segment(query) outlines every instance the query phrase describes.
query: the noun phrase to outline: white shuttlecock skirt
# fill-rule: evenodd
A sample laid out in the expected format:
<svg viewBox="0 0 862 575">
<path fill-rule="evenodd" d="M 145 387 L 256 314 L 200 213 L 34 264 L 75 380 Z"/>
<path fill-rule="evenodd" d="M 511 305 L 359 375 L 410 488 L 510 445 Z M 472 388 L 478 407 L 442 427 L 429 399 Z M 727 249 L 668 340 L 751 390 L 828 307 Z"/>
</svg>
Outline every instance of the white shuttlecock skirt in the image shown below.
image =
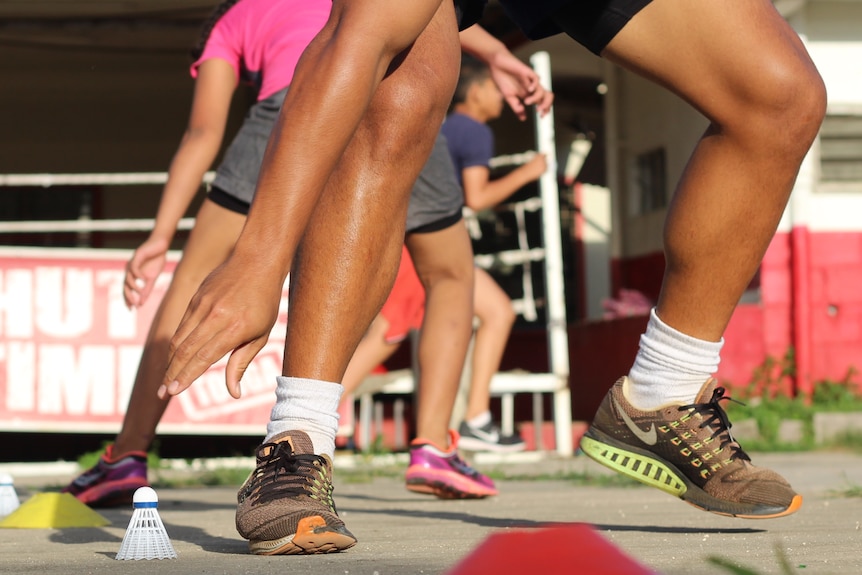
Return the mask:
<svg viewBox="0 0 862 575">
<path fill-rule="evenodd" d="M 0 517 L 4 517 L 15 511 L 20 505 L 20 501 L 14 487 L 12 478 L 7 474 L 0 474 Z"/>
<path fill-rule="evenodd" d="M 157 509 L 157 497 L 154 490 L 148 487 L 142 487 L 135 492 L 133 506 L 134 510 L 119 551 L 116 556 L 117 560 L 165 559 L 176 558 L 177 556 Z"/>
</svg>

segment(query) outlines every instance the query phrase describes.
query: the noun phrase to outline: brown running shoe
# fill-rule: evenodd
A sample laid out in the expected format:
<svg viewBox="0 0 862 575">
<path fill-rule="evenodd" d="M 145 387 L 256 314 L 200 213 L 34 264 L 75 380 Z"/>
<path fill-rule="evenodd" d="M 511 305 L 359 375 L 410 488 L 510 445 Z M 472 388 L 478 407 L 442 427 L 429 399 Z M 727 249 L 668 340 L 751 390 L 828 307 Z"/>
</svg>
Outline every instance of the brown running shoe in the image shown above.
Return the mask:
<svg viewBox="0 0 862 575">
<path fill-rule="evenodd" d="M 609 391 L 599 408 L 589 429 L 581 441 L 581 449 L 590 457 L 609 468 L 678 497 L 701 509 L 722 515 L 746 518 L 772 518 L 788 515 L 800 509 L 802 499 L 781 476 L 770 470 L 756 467 L 730 433 L 731 425 L 719 401 L 730 399 L 712 378 L 707 381 L 692 404 L 671 404 L 654 411 L 640 411 L 629 403 L 625 395 L 630 381 L 624 376 Z"/>
<path fill-rule="evenodd" d="M 236 526 L 240 535 L 248 540 L 251 553 L 265 555 L 288 554 L 311 554 L 337 552 L 356 545 L 356 539 L 347 529 L 337 513 L 332 496 L 332 462 L 326 455 L 314 455 L 312 442 L 306 433 L 299 431 L 289 431 L 278 435 L 257 449 L 257 465 L 238 493 L 238 504 L 236 514 Z"/>
</svg>

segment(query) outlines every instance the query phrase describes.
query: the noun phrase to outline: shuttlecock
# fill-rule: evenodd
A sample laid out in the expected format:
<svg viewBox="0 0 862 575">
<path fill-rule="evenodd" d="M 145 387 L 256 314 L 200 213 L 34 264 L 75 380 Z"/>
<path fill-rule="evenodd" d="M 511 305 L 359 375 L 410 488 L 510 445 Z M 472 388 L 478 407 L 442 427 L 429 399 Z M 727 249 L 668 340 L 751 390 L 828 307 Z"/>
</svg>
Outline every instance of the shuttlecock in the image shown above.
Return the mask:
<svg viewBox="0 0 862 575">
<path fill-rule="evenodd" d="M 4 517 L 12 513 L 19 507 L 20 503 L 18 496 L 15 490 L 12 477 L 8 474 L 0 474 L 0 517 Z"/>
<path fill-rule="evenodd" d="M 133 497 L 133 513 L 119 551 L 115 558 L 119 560 L 162 559 L 176 558 L 177 556 L 158 512 L 158 497 L 155 491 L 149 487 L 141 487 L 136 490 Z"/>
</svg>

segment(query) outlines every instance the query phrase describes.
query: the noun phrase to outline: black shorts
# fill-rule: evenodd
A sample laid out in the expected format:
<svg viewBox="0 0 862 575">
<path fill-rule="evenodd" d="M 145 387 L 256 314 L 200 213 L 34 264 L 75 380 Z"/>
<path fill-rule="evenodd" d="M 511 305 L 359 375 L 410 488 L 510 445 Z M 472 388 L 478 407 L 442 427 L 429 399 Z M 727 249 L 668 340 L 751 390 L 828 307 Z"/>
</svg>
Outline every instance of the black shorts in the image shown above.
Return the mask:
<svg viewBox="0 0 862 575">
<path fill-rule="evenodd" d="M 651 0 L 499 0 L 509 15 L 521 28 L 528 37 L 534 40 L 564 32 L 598 56 L 608 44 L 639 11 L 649 4 Z"/>
<path fill-rule="evenodd" d="M 247 216 L 250 207 L 250 203 L 244 201 L 216 186 L 212 186 L 207 196 L 209 200 L 222 207 L 231 211 Z"/>
<path fill-rule="evenodd" d="M 483 13 L 487 0 L 454 0 L 456 15 L 458 21 L 459 31 L 465 29 L 478 22 Z"/>
</svg>

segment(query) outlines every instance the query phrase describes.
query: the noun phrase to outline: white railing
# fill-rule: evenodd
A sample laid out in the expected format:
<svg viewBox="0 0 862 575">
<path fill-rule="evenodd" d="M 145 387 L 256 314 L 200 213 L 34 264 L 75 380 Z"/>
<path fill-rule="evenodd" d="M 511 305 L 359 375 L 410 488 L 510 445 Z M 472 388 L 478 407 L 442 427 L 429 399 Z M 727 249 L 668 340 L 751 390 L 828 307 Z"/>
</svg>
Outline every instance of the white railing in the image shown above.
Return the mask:
<svg viewBox="0 0 862 575">
<path fill-rule="evenodd" d="M 548 343 L 550 372 L 538 374 L 519 372 L 497 374 L 492 381 L 491 392 L 502 397 L 504 431 L 511 433 L 513 429 L 514 405 L 513 395 L 517 393 L 534 393 L 534 421 L 536 425 L 537 445 L 541 446 L 541 425 L 544 418 L 541 412 L 541 393 L 553 393 L 556 450 L 560 455 L 572 455 L 571 408 L 567 327 L 565 305 L 556 151 L 554 139 L 553 116 L 552 111 L 543 117 L 535 117 L 537 150 L 546 156 L 548 168 L 539 181 L 540 196 L 505 204 L 500 209 L 511 211 L 516 218 L 518 248 L 491 254 L 476 255 L 477 266 L 487 269 L 499 262 L 507 266 L 520 266 L 523 296 L 513 300 L 514 310 L 528 321 L 536 321 L 538 304 L 533 286 L 533 262 L 544 261 L 545 287 L 544 299 Z M 163 185 L 167 180 L 167 172 L 140 172 L 136 173 L 26 174 L 0 174 L 0 194 L 3 187 L 119 186 L 132 185 Z M 95 219 L 85 216 L 75 220 L 0 222 L 0 244 L 4 233 L 109 232 L 150 231 L 153 225 L 153 219 Z M 359 391 L 361 410 L 360 432 L 364 446 L 370 445 L 371 407 L 370 400 L 373 393 L 403 393 L 413 389 L 413 373 L 406 372 L 375 379 L 370 377 Z M 542 215 L 542 246 L 530 246 L 528 240 L 526 214 L 540 211 Z M 547 53 L 539 52 L 530 59 L 544 86 L 550 89 L 550 65 Z M 492 167 L 519 165 L 530 160 L 536 152 L 526 152 L 494 158 Z M 474 238 L 482 234 L 474 213 L 465 209 L 465 218 Z M 182 218 L 178 229 L 192 229 L 194 218 Z M 208 171 L 202 183 L 208 185 L 213 181 L 214 173 Z"/>
</svg>

